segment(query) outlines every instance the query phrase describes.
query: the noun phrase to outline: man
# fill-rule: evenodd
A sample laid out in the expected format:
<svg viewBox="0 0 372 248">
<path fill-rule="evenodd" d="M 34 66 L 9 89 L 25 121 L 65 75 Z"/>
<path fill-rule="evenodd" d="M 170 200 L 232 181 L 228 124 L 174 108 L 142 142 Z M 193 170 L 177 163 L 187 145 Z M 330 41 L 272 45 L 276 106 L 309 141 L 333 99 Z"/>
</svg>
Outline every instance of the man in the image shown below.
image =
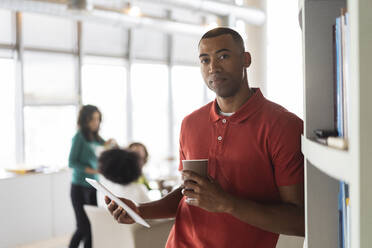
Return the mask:
<svg viewBox="0 0 372 248">
<path fill-rule="evenodd" d="M 189 115 L 183 120 L 180 137 L 180 159 L 201 159 L 208 158 L 208 170 L 209 178 L 203 178 L 189 171 L 183 173 L 184 185 L 158 201 L 142 204 L 136 208 L 130 201 L 123 199 L 145 218 L 157 218 L 176 217 L 175 225 L 172 229 L 167 242 L 167 248 L 194 247 L 241 247 L 264 248 L 275 247 L 279 234 L 304 236 L 303 156 L 301 152 L 300 139 L 302 131 L 302 121 L 297 117 L 280 106 L 265 99 L 259 89 L 249 88 L 246 68 L 250 67 L 251 59 L 250 54 L 244 51 L 243 41 L 239 34 L 229 28 L 216 28 L 206 33 L 199 42 L 199 55 L 202 75 L 207 87 L 216 93 L 216 100 Z M 119 223 L 134 223 L 123 210 L 106 198 L 109 210 Z"/>
</svg>

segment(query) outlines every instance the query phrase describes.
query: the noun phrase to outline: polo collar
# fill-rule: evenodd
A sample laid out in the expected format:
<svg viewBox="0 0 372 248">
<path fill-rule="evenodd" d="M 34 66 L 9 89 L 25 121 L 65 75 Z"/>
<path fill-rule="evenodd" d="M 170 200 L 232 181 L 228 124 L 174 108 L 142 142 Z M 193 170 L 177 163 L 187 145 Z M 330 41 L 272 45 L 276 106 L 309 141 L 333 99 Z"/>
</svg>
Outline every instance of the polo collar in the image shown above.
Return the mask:
<svg viewBox="0 0 372 248">
<path fill-rule="evenodd" d="M 254 94 L 240 107 L 238 111 L 236 111 L 233 115 L 229 117 L 223 116 L 219 114 L 217 110 L 218 106 L 216 98 L 211 105 L 210 112 L 210 119 L 212 122 L 216 122 L 221 119 L 227 119 L 231 121 L 229 122 L 239 123 L 247 119 L 248 118 L 260 109 L 265 101 L 265 99 L 261 92 L 259 88 L 251 88 L 254 92 Z"/>
</svg>

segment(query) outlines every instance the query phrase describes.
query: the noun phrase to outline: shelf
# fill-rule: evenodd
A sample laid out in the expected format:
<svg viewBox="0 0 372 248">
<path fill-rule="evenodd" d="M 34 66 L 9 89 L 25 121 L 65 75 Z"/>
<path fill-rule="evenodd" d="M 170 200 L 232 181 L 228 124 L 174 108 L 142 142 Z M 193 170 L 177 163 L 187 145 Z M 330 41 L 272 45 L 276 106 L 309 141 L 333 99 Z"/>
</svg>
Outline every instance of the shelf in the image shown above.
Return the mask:
<svg viewBox="0 0 372 248">
<path fill-rule="evenodd" d="M 308 139 L 303 136 L 301 137 L 302 144 L 302 151 L 305 157 L 311 164 L 323 172 L 332 177 L 338 180 L 342 180 L 350 183 L 352 176 L 352 159 L 351 155 L 348 151 L 344 150 L 340 150 L 323 145 L 316 142 Z"/>
</svg>

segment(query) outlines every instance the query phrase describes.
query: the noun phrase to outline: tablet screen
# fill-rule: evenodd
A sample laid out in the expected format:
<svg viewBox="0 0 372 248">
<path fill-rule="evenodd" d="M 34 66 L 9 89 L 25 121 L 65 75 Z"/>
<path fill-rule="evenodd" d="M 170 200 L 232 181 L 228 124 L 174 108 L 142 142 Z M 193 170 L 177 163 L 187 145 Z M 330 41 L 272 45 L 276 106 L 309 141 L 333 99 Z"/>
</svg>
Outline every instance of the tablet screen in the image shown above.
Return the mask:
<svg viewBox="0 0 372 248">
<path fill-rule="evenodd" d="M 113 194 L 107 188 L 97 181 L 93 179 L 87 178 L 86 177 L 86 181 L 96 189 L 105 195 L 106 195 L 117 204 L 125 210 L 128 214 L 135 222 L 140 224 L 149 228 L 150 226 L 146 221 L 128 206 L 122 201 Z"/>
</svg>

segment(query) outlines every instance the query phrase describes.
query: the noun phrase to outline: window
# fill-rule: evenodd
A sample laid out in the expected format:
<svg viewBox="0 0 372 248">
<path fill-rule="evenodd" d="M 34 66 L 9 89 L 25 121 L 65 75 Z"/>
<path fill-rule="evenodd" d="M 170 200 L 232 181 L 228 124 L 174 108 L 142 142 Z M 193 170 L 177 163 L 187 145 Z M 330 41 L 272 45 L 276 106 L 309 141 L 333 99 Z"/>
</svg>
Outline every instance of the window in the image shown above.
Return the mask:
<svg viewBox="0 0 372 248">
<path fill-rule="evenodd" d="M 44 106 L 40 107 L 25 107 L 24 110 L 25 136 L 25 161 L 27 165 L 36 166 L 44 165 L 56 168 L 65 167 L 68 165 L 68 157 L 71 145 L 72 138 L 76 131 L 76 119 L 77 112 L 75 106 Z"/>
<path fill-rule="evenodd" d="M 2 142 L 0 142 L 0 167 L 13 167 L 16 161 L 15 146 L 15 142 L 16 138 L 15 133 L 15 73 L 15 65 L 13 60 L 9 59 L 0 59 L 0 81 L 1 79 L 0 88 L 0 111 L 2 115 L 1 122 L 0 135 L 2 138 Z"/>
<path fill-rule="evenodd" d="M 169 173 L 169 167 L 164 165 L 168 156 L 169 133 L 168 120 L 168 69 L 166 65 L 152 64 L 132 64 L 132 78 L 131 82 L 133 105 L 133 140 L 144 143 L 148 150 L 150 155 L 148 164 L 144 169 L 145 173 L 148 174 L 149 178 L 154 178 Z"/>
<path fill-rule="evenodd" d="M 100 109 L 103 118 L 102 121 L 100 134 L 105 139 L 113 138 L 121 145 L 127 145 L 126 126 L 126 76 L 126 68 L 122 65 L 113 65 L 107 64 L 84 64 L 82 70 L 82 100 L 83 104 L 91 104 L 96 106 Z"/>
<path fill-rule="evenodd" d="M 25 102 L 26 104 L 37 103 L 73 103 L 76 99 L 74 57 L 71 55 L 67 55 L 47 53 L 25 52 L 24 57 L 24 86 Z"/>
<path fill-rule="evenodd" d="M 84 22 L 82 34 L 83 34 L 82 44 L 82 48 L 84 53 L 123 56 L 126 54 L 127 48 L 128 30 L 121 27 L 115 27 L 108 25 L 99 24 L 91 22 Z"/>
<path fill-rule="evenodd" d="M 133 53 L 135 58 L 148 59 L 157 59 L 165 61 L 167 53 L 166 49 L 167 49 L 166 35 L 160 32 L 155 31 L 147 28 L 133 30 Z"/>
<path fill-rule="evenodd" d="M 104 139 L 113 138 L 122 146 L 127 146 L 129 141 L 137 141 L 146 144 L 150 154 L 149 164 L 143 171 L 152 179 L 176 173 L 173 162 L 168 161 L 170 157 L 178 156 L 179 131 L 182 119 L 188 114 L 215 98 L 215 94 L 204 85 L 198 66 L 173 66 L 171 75 L 167 65 L 153 62 L 158 60 L 166 63 L 167 39 L 171 38 L 173 42 L 171 54 L 173 63 L 192 65 L 198 65 L 198 36 L 181 34 L 167 34 L 144 27 L 135 28 L 129 37 L 127 28 L 86 21 L 82 23 L 82 34 L 78 36 L 78 22 L 69 18 L 25 12 L 20 15 L 22 26 L 21 35 L 23 44 L 22 67 L 17 67 L 15 61 L 10 59 L 0 59 L 0 102 L 3 112 L 7 117 L 2 122 L 2 136 L 7 141 L 1 146 L 0 163 L 13 165 L 17 162 L 23 162 L 28 166 L 37 166 L 44 165 L 54 167 L 67 166 L 71 140 L 77 128 L 76 122 L 80 96 L 83 104 L 96 105 L 104 115 L 100 133 Z M 15 13 L 8 10 L 0 10 L 0 44 L 14 44 Z M 178 10 L 172 14 L 172 19 L 197 24 L 203 23 L 203 13 L 196 14 L 191 11 Z M 149 15 L 163 18 L 168 14 L 164 9 L 154 4 L 140 4 L 141 9 Z M 127 92 L 127 68 L 125 62 L 129 38 L 132 38 L 132 58 L 137 62 L 130 65 L 130 92 Z M 79 85 L 79 61 L 76 52 L 76 44 L 81 44 L 83 59 L 81 71 L 81 85 Z M 13 58 L 15 50 L 9 49 L 0 49 L 0 57 Z M 15 78 L 23 78 L 23 87 L 16 87 Z M 25 127 L 21 132 L 17 133 L 18 127 Z M 168 86 L 172 74 L 172 88 Z M 209 16 L 206 21 L 217 18 Z M 153 42 L 148 46 L 149 36 Z M 15 73 L 18 68 L 23 70 Z"/>
<path fill-rule="evenodd" d="M 74 42 L 75 38 L 74 31 L 74 21 L 64 18 L 48 16 L 49 15 L 42 15 L 27 13 L 23 13 L 23 23 L 24 46 L 27 47 L 49 48 L 57 49 L 72 50 L 74 47 Z"/>
<path fill-rule="evenodd" d="M 76 130 L 76 117 L 77 113 L 76 106 L 77 101 L 75 86 L 75 61 L 72 55 L 30 52 L 24 52 L 24 93 L 25 105 L 24 109 L 25 151 L 25 162 L 27 166 L 38 166 L 43 165 L 53 167 L 64 167 L 68 165 L 68 156 L 72 138 Z"/>
<path fill-rule="evenodd" d="M 199 62 L 198 44 L 200 37 L 180 34 L 175 34 L 173 40 L 174 41 L 172 54 L 173 58 L 174 61 L 178 63 L 191 63 L 198 64 Z"/>
<path fill-rule="evenodd" d="M 268 56 L 268 67 L 267 78 L 268 82 L 267 89 L 268 96 L 271 100 L 280 104 L 285 107 L 290 111 L 296 114 L 301 118 L 303 117 L 303 90 L 302 67 L 302 49 L 301 32 L 298 20 L 298 3 L 293 1 L 268 1 L 267 6 L 267 13 L 268 19 L 267 30 L 268 44 L 267 48 Z M 286 35 L 283 35 L 283 28 L 285 28 Z"/>
<path fill-rule="evenodd" d="M 1 29 L 0 36 L 0 44 L 11 44 L 12 42 L 12 32 L 11 26 L 12 28 L 11 15 L 11 11 L 0 9 L 0 31 Z"/>
<path fill-rule="evenodd" d="M 205 88 L 203 80 L 200 71 L 199 67 L 185 66 L 174 66 L 172 69 L 172 94 L 173 100 L 174 122 L 174 145 L 179 146 L 179 137 L 181 125 L 183 118 L 194 111 L 198 109 L 205 104 L 204 95 Z M 175 149 L 176 152 L 178 157 L 178 149 Z"/>
</svg>

